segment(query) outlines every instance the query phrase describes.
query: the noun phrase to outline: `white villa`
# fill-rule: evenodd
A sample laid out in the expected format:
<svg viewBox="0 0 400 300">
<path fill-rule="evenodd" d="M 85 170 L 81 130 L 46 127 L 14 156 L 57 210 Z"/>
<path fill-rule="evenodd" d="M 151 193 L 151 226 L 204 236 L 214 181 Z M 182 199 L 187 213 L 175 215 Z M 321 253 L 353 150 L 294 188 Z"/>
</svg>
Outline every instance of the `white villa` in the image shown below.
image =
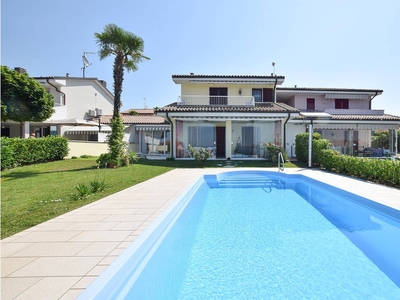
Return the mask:
<svg viewBox="0 0 400 300">
<path fill-rule="evenodd" d="M 266 154 L 263 148 L 263 143 L 272 143 L 283 147 L 289 156 L 294 156 L 295 135 L 306 132 L 311 128 L 332 142 L 333 146 L 342 153 L 353 155 L 360 155 L 364 153 L 364 149 L 371 146 L 371 132 L 377 130 L 389 130 L 393 136 L 390 149 L 385 149 L 386 153 L 397 153 L 397 131 L 400 125 L 400 117 L 386 114 L 383 110 L 373 110 L 371 103 L 376 96 L 382 94 L 383 90 L 369 89 L 312 88 L 282 87 L 284 76 L 214 75 L 196 75 L 192 73 L 188 75 L 172 75 L 174 83 L 181 85 L 181 93 L 177 101 L 157 110 L 157 115 L 164 117 L 171 125 L 172 156 L 178 158 L 189 158 L 188 145 L 195 147 L 205 147 L 211 150 L 215 158 L 227 159 L 244 158 L 264 158 Z"/>
</svg>

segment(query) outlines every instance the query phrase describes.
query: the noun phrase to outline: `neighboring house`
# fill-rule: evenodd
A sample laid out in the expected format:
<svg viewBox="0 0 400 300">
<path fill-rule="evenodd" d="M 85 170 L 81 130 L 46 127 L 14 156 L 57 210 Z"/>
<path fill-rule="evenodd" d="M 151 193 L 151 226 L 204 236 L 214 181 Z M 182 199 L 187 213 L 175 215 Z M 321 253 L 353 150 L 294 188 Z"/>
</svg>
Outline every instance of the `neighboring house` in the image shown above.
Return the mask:
<svg viewBox="0 0 400 300">
<path fill-rule="evenodd" d="M 157 115 L 161 116 L 171 123 L 172 156 L 178 158 L 189 158 L 188 144 L 194 147 L 205 147 L 212 151 L 213 157 L 230 159 L 239 158 L 264 158 L 268 155 L 263 147 L 264 143 L 271 143 L 284 147 L 288 155 L 294 156 L 294 146 L 296 134 L 308 131 L 308 127 L 321 133 L 323 138 L 330 139 L 334 147 L 343 153 L 358 154 L 366 147 L 371 146 L 371 131 L 381 129 L 390 130 L 395 135 L 400 124 L 400 117 L 383 114 L 384 110 L 371 110 L 371 102 L 374 97 L 381 94 L 382 90 L 319 88 L 288 88 L 279 86 L 284 82 L 284 76 L 272 76 L 196 75 L 192 73 L 188 75 L 172 75 L 174 83 L 181 85 L 181 94 L 178 101 L 157 110 Z M 394 142 L 388 152 L 396 152 L 397 148 Z"/>
<path fill-rule="evenodd" d="M 124 140 L 129 143 L 129 148 L 134 151 L 139 155 L 147 156 L 151 155 L 155 156 L 164 157 L 170 153 L 169 145 L 170 127 L 169 123 L 167 123 L 163 117 L 156 116 L 153 109 L 131 109 L 120 112 L 125 126 L 125 136 Z M 94 118 L 93 121 L 98 122 L 99 119 L 101 124 L 110 124 L 111 122 L 112 115 L 103 115 L 98 118 Z"/>
<path fill-rule="evenodd" d="M 36 80 L 53 96 L 55 112 L 48 120 L 39 123 L 25 122 L 23 126 L 23 136 L 27 138 L 33 133 L 38 137 L 50 135 L 57 135 L 66 136 L 72 139 L 88 141 L 98 141 L 98 135 L 99 127 L 86 121 L 103 114 L 112 114 L 114 97 L 112 93 L 107 89 L 105 82 L 96 78 L 71 77 L 67 76 L 52 76 L 50 77 L 32 77 Z M 2 136 L 16 137 L 20 137 L 20 123 L 10 121 L 8 122 L 2 122 Z M 26 71 L 21 68 L 16 68 L 16 70 Z"/>
</svg>

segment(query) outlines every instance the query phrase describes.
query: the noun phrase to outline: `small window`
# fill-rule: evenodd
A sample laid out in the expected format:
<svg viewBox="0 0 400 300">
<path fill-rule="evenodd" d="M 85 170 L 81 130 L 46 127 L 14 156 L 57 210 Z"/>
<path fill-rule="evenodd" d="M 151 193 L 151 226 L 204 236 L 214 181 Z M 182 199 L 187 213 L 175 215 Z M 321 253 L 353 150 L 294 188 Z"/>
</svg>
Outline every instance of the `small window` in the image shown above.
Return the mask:
<svg viewBox="0 0 400 300">
<path fill-rule="evenodd" d="M 307 98 L 307 111 L 315 111 L 315 98 Z"/>
<path fill-rule="evenodd" d="M 262 89 L 252 89 L 252 96 L 254 97 L 254 101 L 257 102 L 262 102 Z"/>
<path fill-rule="evenodd" d="M 335 109 L 349 109 L 349 99 L 335 99 Z"/>
</svg>

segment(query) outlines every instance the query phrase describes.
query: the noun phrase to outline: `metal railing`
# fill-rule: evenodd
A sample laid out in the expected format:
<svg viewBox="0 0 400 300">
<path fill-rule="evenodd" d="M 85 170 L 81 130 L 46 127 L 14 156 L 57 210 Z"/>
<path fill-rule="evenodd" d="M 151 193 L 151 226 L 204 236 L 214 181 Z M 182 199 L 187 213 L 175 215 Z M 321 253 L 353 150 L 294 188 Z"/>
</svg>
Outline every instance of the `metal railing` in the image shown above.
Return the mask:
<svg viewBox="0 0 400 300">
<path fill-rule="evenodd" d="M 282 152 L 279 152 L 278 157 L 278 172 L 283 171 L 284 171 L 284 158 Z"/>
<path fill-rule="evenodd" d="M 254 106 L 254 96 L 221 96 L 199 95 L 182 95 L 178 97 L 177 105 L 209 105 L 222 106 L 220 105 L 229 106 Z"/>
</svg>

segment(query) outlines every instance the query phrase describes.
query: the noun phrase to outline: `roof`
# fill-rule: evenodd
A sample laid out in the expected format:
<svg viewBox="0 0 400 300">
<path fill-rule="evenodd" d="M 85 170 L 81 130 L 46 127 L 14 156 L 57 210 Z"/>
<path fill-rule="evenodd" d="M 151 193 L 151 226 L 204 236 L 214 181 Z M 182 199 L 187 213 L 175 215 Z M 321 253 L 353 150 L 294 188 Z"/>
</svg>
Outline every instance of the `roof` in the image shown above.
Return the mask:
<svg viewBox="0 0 400 300">
<path fill-rule="evenodd" d="M 400 117 L 386 114 L 381 115 L 373 114 L 369 115 L 361 114 L 332 114 L 330 120 L 332 121 L 336 120 L 337 121 L 396 121 L 400 122 Z M 301 119 L 306 119 L 306 116 L 302 115 L 297 116 L 299 117 L 293 118 L 298 120 Z"/>
<path fill-rule="evenodd" d="M 261 75 L 199 75 L 192 73 L 188 75 L 172 75 L 173 81 L 177 84 L 185 84 L 189 83 L 194 84 L 198 83 L 201 84 L 214 84 L 218 83 L 233 84 L 262 84 L 267 85 L 282 84 L 285 78 L 284 76 L 279 76 L 271 74 L 271 76 Z"/>
<path fill-rule="evenodd" d="M 231 78 L 250 79 L 266 79 L 285 78 L 284 76 L 270 75 L 272 76 L 262 75 L 200 75 L 190 74 L 188 75 L 172 75 L 172 78 L 188 78 L 186 77 L 195 78 Z"/>
<path fill-rule="evenodd" d="M 60 83 L 56 81 L 58 80 L 72 80 L 89 81 L 93 81 L 102 89 L 103 89 L 113 98 L 114 96 L 110 90 L 108 90 L 106 81 L 98 79 L 99 78 L 93 77 L 80 77 L 60 76 L 41 76 L 39 77 L 31 77 L 42 84 L 47 84 L 49 79 L 51 79 L 55 81 L 51 85 L 55 84 L 56 85 L 60 85 Z"/>
<path fill-rule="evenodd" d="M 357 92 L 361 93 L 365 92 L 370 93 L 376 93 L 380 94 L 384 91 L 380 89 L 363 89 L 343 88 L 322 88 L 310 87 L 312 88 L 306 87 L 277 87 L 277 90 L 282 91 L 307 91 L 328 92 Z"/>
<path fill-rule="evenodd" d="M 136 113 L 138 114 L 149 114 L 154 115 L 154 109 L 142 109 L 136 108 L 132 108 L 121 112 L 121 114 L 128 114 L 132 111 L 138 112 Z"/>
<path fill-rule="evenodd" d="M 144 116 L 138 115 L 121 115 L 121 116 L 123 120 L 123 124 L 129 124 L 133 125 L 138 124 L 161 124 L 166 123 L 165 119 L 163 117 L 157 116 L 153 114 L 154 115 L 148 115 Z M 104 115 L 100 117 L 100 122 L 103 124 L 109 124 L 111 123 L 112 115 Z"/>
<path fill-rule="evenodd" d="M 225 112 L 255 112 L 259 113 L 261 112 L 272 113 L 276 113 L 299 112 L 298 110 L 286 104 L 282 103 L 274 103 L 270 102 L 266 103 L 256 103 L 255 106 L 212 106 L 214 105 L 196 106 L 191 105 L 189 106 L 181 105 L 177 105 L 177 101 L 164 107 L 157 109 L 156 112 L 218 112 L 216 113 Z"/>
<path fill-rule="evenodd" d="M 343 114 L 345 115 L 332 115 L 332 120 L 359 120 L 372 121 L 370 120 L 377 121 L 400 121 L 400 117 L 386 114 L 380 115 L 349 115 Z"/>
</svg>

